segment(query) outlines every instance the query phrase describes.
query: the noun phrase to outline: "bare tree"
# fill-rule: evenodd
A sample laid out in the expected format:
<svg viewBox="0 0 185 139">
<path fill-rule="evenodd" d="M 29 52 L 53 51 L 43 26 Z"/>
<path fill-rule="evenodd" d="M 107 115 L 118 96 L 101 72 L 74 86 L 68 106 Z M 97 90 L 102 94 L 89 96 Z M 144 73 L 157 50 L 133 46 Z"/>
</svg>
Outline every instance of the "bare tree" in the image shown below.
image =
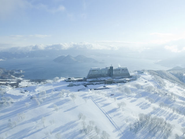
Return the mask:
<svg viewBox="0 0 185 139">
<path fill-rule="evenodd" d="M 96 126 L 94 128 L 96 133 L 97 133 L 98 136 L 100 133 L 100 129 Z"/>
<path fill-rule="evenodd" d="M 76 98 L 76 95 L 75 94 L 71 94 L 69 95 L 74 102 Z"/>
<path fill-rule="evenodd" d="M 185 133 L 185 128 L 182 128 L 181 131 L 183 132 L 183 136 Z"/>
<path fill-rule="evenodd" d="M 102 138 L 105 139 L 109 139 L 110 135 L 105 131 L 103 131 L 102 134 Z"/>
<path fill-rule="evenodd" d="M 79 120 L 84 116 L 82 115 L 84 114 L 80 113 L 78 115 Z"/>
</svg>

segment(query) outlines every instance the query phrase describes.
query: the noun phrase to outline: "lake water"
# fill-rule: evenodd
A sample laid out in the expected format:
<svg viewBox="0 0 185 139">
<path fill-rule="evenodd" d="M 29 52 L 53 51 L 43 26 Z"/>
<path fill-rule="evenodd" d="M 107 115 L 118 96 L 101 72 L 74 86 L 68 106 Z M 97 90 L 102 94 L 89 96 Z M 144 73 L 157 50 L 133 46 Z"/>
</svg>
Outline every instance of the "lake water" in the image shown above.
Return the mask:
<svg viewBox="0 0 185 139">
<path fill-rule="evenodd" d="M 29 79 L 52 79 L 55 77 L 86 77 L 90 68 L 93 67 L 104 67 L 112 65 L 115 67 L 117 67 L 120 65 L 124 67 L 127 67 L 129 71 L 145 69 L 152 69 L 156 70 L 158 69 L 163 70 L 168 69 L 154 63 L 154 61 L 142 59 L 128 58 L 115 58 L 105 57 L 107 58 L 102 58 L 104 62 L 102 63 L 85 63 L 65 64 L 57 63 L 52 60 L 55 58 L 33 58 L 15 59 L 4 61 L 0 61 L 0 67 L 3 68 L 10 70 L 13 69 L 20 69 L 25 71 L 24 76 L 24 78 Z"/>
</svg>

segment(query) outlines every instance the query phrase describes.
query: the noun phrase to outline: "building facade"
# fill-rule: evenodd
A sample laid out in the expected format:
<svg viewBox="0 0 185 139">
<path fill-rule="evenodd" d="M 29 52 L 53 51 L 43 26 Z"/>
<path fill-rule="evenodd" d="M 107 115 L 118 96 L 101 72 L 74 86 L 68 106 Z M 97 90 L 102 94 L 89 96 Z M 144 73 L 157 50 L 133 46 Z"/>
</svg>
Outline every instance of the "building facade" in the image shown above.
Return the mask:
<svg viewBox="0 0 185 139">
<path fill-rule="evenodd" d="M 125 77 L 130 77 L 130 75 L 128 69 L 124 67 L 119 67 L 114 69 L 113 66 L 109 66 L 111 67 L 101 68 L 92 68 L 90 69 L 88 74 L 87 77 L 88 78 L 92 78 L 107 77 L 123 77 L 127 78 Z"/>
</svg>

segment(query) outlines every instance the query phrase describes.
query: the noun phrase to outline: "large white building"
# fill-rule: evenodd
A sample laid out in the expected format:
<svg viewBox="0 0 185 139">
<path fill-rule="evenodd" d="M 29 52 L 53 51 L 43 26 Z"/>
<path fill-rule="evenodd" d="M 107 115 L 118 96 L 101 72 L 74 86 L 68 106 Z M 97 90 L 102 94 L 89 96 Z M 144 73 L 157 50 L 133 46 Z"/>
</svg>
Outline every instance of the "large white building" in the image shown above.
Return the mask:
<svg viewBox="0 0 185 139">
<path fill-rule="evenodd" d="M 120 67 L 113 69 L 113 66 L 109 66 L 111 67 L 101 68 L 92 68 L 90 69 L 88 74 L 87 77 L 88 78 L 92 78 L 107 77 L 126 77 L 124 78 L 130 77 L 130 75 L 128 69 L 124 67 Z"/>
</svg>

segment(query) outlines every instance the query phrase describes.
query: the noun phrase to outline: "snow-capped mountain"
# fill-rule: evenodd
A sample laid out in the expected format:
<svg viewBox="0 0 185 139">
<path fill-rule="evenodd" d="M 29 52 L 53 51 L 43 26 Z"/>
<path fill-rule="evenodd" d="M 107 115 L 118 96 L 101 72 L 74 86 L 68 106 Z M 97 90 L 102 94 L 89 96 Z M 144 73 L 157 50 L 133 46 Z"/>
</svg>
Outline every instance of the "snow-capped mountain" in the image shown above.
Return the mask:
<svg viewBox="0 0 185 139">
<path fill-rule="evenodd" d="M 64 78 L 51 80 L 41 83 L 30 82 L 24 79 L 19 85 L 21 88 L 1 87 L 0 114 L 0 138 L 17 139 L 24 139 L 22 138 L 33 139 L 47 138 L 58 139 L 62 138 L 69 139 L 86 139 L 90 138 L 101 139 L 136 139 L 155 138 L 153 139 L 166 138 L 170 139 L 179 138 L 184 138 L 185 112 L 184 83 L 169 72 L 159 71 L 137 71 L 131 75 L 138 78 L 131 82 L 115 84 L 96 84 L 96 82 L 90 83 L 88 84 L 87 81 L 80 81 L 72 82 L 73 86 L 68 87 L 71 82 L 66 82 Z"/>
</svg>

